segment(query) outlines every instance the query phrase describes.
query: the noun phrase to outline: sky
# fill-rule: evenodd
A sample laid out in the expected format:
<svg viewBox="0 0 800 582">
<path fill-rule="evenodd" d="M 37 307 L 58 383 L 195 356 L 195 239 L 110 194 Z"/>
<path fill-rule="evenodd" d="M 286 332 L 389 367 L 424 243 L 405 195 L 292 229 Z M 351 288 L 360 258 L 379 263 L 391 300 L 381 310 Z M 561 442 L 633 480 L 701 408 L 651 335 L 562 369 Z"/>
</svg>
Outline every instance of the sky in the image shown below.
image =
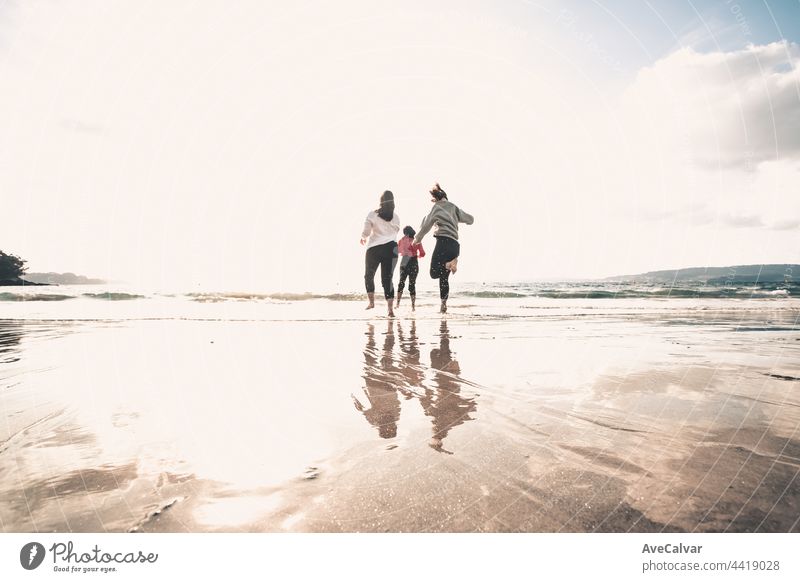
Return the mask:
<svg viewBox="0 0 800 582">
<path fill-rule="evenodd" d="M 401 223 L 417 227 L 430 208 L 429 188 L 438 180 L 453 202 L 475 216 L 475 225 L 461 227 L 460 280 L 485 282 L 600 277 L 671 268 L 800 261 L 800 0 L 701 0 L 371 1 L 270 3 L 0 0 L 0 249 L 27 259 L 30 271 L 68 271 L 142 286 L 277 291 L 349 291 L 362 289 L 364 250 L 358 243 L 363 220 L 386 188 L 394 192 Z M 431 251 L 434 238 L 422 242 Z"/>
</svg>

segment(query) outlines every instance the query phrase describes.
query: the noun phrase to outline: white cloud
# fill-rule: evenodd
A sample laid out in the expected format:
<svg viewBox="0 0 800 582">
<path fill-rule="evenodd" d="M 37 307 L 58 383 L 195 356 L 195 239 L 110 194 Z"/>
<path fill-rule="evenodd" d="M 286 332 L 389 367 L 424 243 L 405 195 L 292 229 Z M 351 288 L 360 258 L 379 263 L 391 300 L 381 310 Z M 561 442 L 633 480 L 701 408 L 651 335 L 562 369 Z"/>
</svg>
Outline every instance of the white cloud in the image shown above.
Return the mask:
<svg viewBox="0 0 800 582">
<path fill-rule="evenodd" d="M 796 219 L 785 220 L 779 221 L 773 224 L 770 228 L 777 230 L 796 230 L 800 229 L 800 220 Z"/>
<path fill-rule="evenodd" d="M 636 122 L 651 129 L 661 139 L 670 138 L 672 147 L 686 149 L 697 163 L 711 167 L 732 167 L 752 170 L 762 161 L 800 158 L 800 46 L 784 41 L 760 46 L 751 45 L 739 51 L 699 53 L 687 47 L 671 54 L 639 72 L 635 81 L 625 94 L 626 105 L 638 114 Z"/>
<path fill-rule="evenodd" d="M 800 180 L 800 46 L 784 42 L 727 52 L 699 53 L 691 49 L 680 49 L 642 70 L 622 95 L 620 115 L 626 137 L 636 145 L 628 159 L 638 180 L 626 185 L 620 177 L 620 204 L 636 216 L 680 235 L 689 247 L 709 251 L 707 263 L 737 262 L 737 251 L 753 259 L 768 260 L 796 244 L 797 225 L 800 220 L 800 198 L 796 194 Z M 693 263 L 704 264 L 698 257 Z"/>
<path fill-rule="evenodd" d="M 735 227 L 746 228 L 759 227 L 764 225 L 761 218 L 756 215 L 746 215 L 722 214 L 721 218 L 725 225 Z"/>
</svg>

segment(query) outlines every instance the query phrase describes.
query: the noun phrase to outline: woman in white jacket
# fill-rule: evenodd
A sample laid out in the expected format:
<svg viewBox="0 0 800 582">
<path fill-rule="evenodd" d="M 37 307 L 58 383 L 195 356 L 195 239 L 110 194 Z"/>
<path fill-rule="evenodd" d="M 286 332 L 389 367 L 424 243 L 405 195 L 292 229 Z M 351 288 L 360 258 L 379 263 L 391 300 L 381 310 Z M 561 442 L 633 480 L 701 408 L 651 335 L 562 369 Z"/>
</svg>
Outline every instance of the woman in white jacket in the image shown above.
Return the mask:
<svg viewBox="0 0 800 582">
<path fill-rule="evenodd" d="M 398 254 L 397 236 L 400 229 L 400 219 L 394 211 L 394 201 L 393 192 L 386 190 L 380 198 L 380 207 L 367 215 L 361 237 L 360 243 L 367 246 L 365 261 L 365 285 L 369 300 L 367 309 L 374 309 L 375 274 L 379 265 L 381 269 L 381 280 L 388 309 L 388 317 L 394 317 L 392 306 L 394 297 L 394 288 L 392 280 L 393 272 L 397 262 Z"/>
</svg>

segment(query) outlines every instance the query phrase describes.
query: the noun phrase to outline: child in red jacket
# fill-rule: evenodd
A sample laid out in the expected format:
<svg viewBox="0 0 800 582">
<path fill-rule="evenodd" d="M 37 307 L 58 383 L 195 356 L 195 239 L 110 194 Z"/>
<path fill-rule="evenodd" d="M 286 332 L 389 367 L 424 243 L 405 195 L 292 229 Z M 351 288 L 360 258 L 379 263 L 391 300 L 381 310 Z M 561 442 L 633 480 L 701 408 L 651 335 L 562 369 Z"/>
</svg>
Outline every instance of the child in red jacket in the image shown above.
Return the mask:
<svg viewBox="0 0 800 582">
<path fill-rule="evenodd" d="M 401 258 L 400 271 L 400 277 L 398 286 L 397 301 L 397 307 L 399 307 L 406 280 L 407 277 L 409 281 L 408 287 L 412 305 L 412 311 L 415 311 L 415 305 L 416 291 L 415 286 L 416 278 L 419 272 L 418 259 L 425 256 L 425 251 L 420 243 L 414 244 L 413 240 L 416 233 L 411 226 L 406 226 L 403 230 L 404 236 L 398 243 L 398 251 Z"/>
</svg>

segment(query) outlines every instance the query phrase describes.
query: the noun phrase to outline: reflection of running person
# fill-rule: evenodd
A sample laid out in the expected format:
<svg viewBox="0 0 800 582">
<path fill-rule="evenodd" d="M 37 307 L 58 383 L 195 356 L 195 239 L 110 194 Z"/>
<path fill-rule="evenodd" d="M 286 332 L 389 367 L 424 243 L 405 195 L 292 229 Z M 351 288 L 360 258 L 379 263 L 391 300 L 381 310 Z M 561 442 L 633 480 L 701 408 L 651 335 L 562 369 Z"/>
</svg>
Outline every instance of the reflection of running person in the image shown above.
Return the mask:
<svg viewBox="0 0 800 582">
<path fill-rule="evenodd" d="M 449 201 L 445 192 L 437 183 L 430 192 L 432 197 L 433 207 L 422 223 L 419 230 L 414 239 L 415 244 L 421 243 L 422 239 L 429 230 L 435 226 L 434 236 L 438 239 L 431 259 L 430 274 L 433 279 L 439 279 L 441 306 L 441 313 L 447 312 L 447 300 L 449 296 L 449 275 L 456 272 L 460 246 L 458 242 L 458 223 L 473 224 L 474 218 Z"/>
<path fill-rule="evenodd" d="M 431 367 L 434 371 L 433 383 L 434 389 L 426 388 L 420 399 L 425 415 L 431 418 L 433 431 L 432 437 L 429 445 L 438 452 L 451 453 L 443 447 L 443 442 L 450 430 L 472 419 L 470 414 L 476 411 L 477 404 L 474 398 L 461 394 L 460 367 L 450 347 L 450 337 L 446 318 L 440 323 L 439 347 L 432 349 L 430 353 Z"/>
<path fill-rule="evenodd" d="M 411 319 L 410 326 L 410 335 L 405 335 L 400 321 L 397 322 L 400 347 L 400 370 L 408 387 L 417 391 L 422 384 L 424 379 L 424 371 L 420 361 L 420 352 L 415 319 Z M 412 397 L 414 393 L 407 389 L 398 389 L 408 398 Z"/>
<path fill-rule="evenodd" d="M 396 306 L 399 307 L 405 283 L 407 277 L 409 281 L 409 294 L 411 298 L 412 312 L 415 308 L 416 289 L 415 286 L 416 278 L 419 272 L 418 259 L 425 256 L 425 252 L 421 244 L 414 244 L 413 239 L 416 233 L 411 226 L 407 226 L 403 229 L 404 237 L 398 242 L 398 250 L 401 258 L 400 269 L 400 277 L 398 285 Z"/>
<path fill-rule="evenodd" d="M 398 255 L 396 238 L 400 227 L 399 217 L 394 211 L 394 198 L 392 192 L 387 190 L 381 196 L 379 209 L 370 212 L 365 220 L 360 242 L 367 245 L 365 261 L 365 285 L 369 300 L 368 309 L 374 308 L 375 274 L 379 265 L 381 269 L 381 280 L 388 309 L 388 316 L 393 317 L 393 307 L 394 290 L 392 278 Z"/>
<path fill-rule="evenodd" d="M 392 380 L 392 376 L 396 371 L 393 365 L 393 352 L 395 339 L 392 321 L 389 320 L 382 350 L 378 350 L 375 338 L 375 332 L 373 324 L 368 324 L 367 341 L 364 351 L 364 386 L 363 390 L 368 402 L 368 407 L 361 403 L 356 396 L 351 394 L 355 408 L 361 413 L 372 426 L 376 427 L 381 438 L 390 439 L 397 436 L 397 424 L 400 418 L 401 406 L 397 388 Z"/>
</svg>

